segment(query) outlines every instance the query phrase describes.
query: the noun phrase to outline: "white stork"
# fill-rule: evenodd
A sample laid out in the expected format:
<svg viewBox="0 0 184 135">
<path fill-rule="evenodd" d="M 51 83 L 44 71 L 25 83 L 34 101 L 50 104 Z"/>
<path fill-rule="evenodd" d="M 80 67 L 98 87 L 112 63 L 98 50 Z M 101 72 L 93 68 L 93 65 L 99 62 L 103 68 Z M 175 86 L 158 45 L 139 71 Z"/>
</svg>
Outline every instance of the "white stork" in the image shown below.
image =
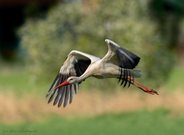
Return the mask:
<svg viewBox="0 0 184 135">
<path fill-rule="evenodd" d="M 102 58 L 97 57 L 89 54 L 74 50 L 71 51 L 68 56 L 64 63 L 61 67 L 60 70 L 52 84 L 48 92 L 47 97 L 49 97 L 48 103 L 49 103 L 54 99 L 53 105 L 59 104 L 58 105 L 59 108 L 63 103 L 63 107 L 64 107 L 69 103 L 71 103 L 73 99 L 73 95 L 77 93 L 79 86 L 80 83 L 84 80 L 89 77 L 95 77 L 100 79 L 109 78 L 118 78 L 121 85 L 130 87 L 130 83 L 131 84 L 146 92 L 150 94 L 159 94 L 154 90 L 144 86 L 135 80 L 134 78 L 139 77 L 141 76 L 140 71 L 136 70 L 133 70 L 136 66 L 141 58 L 126 49 L 120 47 L 119 45 L 112 41 L 106 38 L 105 42 L 106 42 L 108 47 L 108 51 L 106 55 Z"/>
</svg>

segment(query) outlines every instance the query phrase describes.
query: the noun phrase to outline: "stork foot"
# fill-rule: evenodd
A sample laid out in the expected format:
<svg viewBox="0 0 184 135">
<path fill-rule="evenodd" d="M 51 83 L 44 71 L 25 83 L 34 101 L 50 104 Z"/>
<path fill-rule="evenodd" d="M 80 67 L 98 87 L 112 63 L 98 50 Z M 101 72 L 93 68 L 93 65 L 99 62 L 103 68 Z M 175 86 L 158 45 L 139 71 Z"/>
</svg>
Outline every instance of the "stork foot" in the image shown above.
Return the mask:
<svg viewBox="0 0 184 135">
<path fill-rule="evenodd" d="M 155 95 L 153 94 L 159 95 L 158 92 L 152 89 L 142 89 L 143 91 L 149 94 Z"/>
<path fill-rule="evenodd" d="M 133 85 L 137 87 L 143 91 L 149 94 L 155 95 L 153 94 L 159 95 L 157 91 L 154 90 L 147 87 L 146 87 L 138 82 L 139 81 L 134 80 L 134 81 Z"/>
</svg>

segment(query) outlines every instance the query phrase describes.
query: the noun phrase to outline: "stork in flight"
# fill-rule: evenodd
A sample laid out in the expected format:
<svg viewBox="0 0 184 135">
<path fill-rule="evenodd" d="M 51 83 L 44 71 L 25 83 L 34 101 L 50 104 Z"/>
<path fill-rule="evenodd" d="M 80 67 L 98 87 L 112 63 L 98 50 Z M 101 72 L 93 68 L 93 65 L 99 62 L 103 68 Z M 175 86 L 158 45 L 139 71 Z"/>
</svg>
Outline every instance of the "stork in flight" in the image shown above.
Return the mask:
<svg viewBox="0 0 184 135">
<path fill-rule="evenodd" d="M 78 90 L 79 86 L 79 84 L 87 78 L 90 77 L 95 77 L 100 79 L 109 78 L 115 78 L 119 79 L 119 83 L 124 87 L 128 86 L 128 88 L 131 84 L 147 93 L 152 94 L 159 94 L 154 90 L 144 86 L 134 79 L 141 76 L 140 71 L 136 70 L 133 70 L 139 62 L 140 58 L 140 57 L 125 49 L 120 47 L 118 44 L 106 38 L 105 42 L 106 42 L 108 47 L 108 51 L 104 57 L 102 58 L 97 57 L 86 53 L 75 50 L 73 50 L 69 53 L 67 58 L 64 63 L 61 67 L 59 72 L 53 82 L 48 92 L 47 97 L 49 97 L 48 103 L 49 103 L 54 99 L 53 105 L 59 104 L 58 105 L 59 108 L 63 103 L 64 108 L 67 104 L 72 102 L 74 94 L 76 94 Z"/>
</svg>

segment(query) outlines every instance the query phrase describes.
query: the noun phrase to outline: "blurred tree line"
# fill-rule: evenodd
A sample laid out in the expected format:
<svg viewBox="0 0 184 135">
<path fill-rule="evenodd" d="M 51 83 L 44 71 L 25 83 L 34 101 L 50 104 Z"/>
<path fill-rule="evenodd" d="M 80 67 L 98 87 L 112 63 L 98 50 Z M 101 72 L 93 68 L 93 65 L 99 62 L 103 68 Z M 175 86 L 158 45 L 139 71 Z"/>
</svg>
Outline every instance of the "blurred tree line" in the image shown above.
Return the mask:
<svg viewBox="0 0 184 135">
<path fill-rule="evenodd" d="M 107 51 L 107 47 L 104 41 L 105 37 L 111 39 L 118 43 L 122 46 L 134 52 L 142 58 L 137 69 L 142 70 L 143 76 L 141 79 L 153 85 L 158 86 L 162 84 L 168 77 L 170 71 L 174 65 L 174 58 L 173 53 L 170 52 L 164 44 L 163 40 L 158 36 L 156 26 L 150 19 L 150 15 L 148 11 L 148 2 L 141 0 L 133 0 L 129 1 L 125 0 L 118 0 L 114 1 L 110 0 L 90 0 L 87 2 L 76 2 L 62 3 L 55 6 L 50 10 L 45 18 L 39 18 L 33 17 L 27 20 L 23 27 L 19 30 L 19 34 L 21 37 L 21 45 L 27 50 L 28 54 L 27 61 L 29 70 L 38 78 L 47 78 L 48 80 L 52 80 L 59 70 L 60 67 L 69 52 L 74 49 L 80 50 L 92 54 L 103 57 Z M 104 80 L 100 83 L 95 79 L 90 79 L 90 81 L 86 81 L 84 87 L 88 88 L 93 85 L 93 88 L 114 88 L 117 86 L 117 82 L 110 79 Z M 110 85 L 104 85 L 104 83 L 112 84 Z"/>
<path fill-rule="evenodd" d="M 182 31 L 181 31 L 183 16 L 184 18 L 184 0 L 150 0 L 149 7 L 152 19 L 156 22 L 159 32 L 160 36 L 165 40 L 165 44 L 171 49 L 173 49 L 177 48 L 179 42 L 179 38 Z"/>
</svg>

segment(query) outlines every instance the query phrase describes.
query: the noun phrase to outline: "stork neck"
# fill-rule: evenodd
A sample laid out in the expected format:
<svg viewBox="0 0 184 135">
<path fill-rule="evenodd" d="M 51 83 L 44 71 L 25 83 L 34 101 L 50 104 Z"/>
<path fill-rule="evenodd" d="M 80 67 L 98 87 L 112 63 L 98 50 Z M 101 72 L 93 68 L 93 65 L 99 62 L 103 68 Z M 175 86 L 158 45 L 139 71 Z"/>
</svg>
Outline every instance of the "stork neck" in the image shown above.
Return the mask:
<svg viewBox="0 0 184 135">
<path fill-rule="evenodd" d="M 79 77 L 78 77 L 77 81 L 80 82 L 81 82 L 90 76 L 90 74 L 88 73 L 84 73 L 84 74 Z"/>
</svg>

